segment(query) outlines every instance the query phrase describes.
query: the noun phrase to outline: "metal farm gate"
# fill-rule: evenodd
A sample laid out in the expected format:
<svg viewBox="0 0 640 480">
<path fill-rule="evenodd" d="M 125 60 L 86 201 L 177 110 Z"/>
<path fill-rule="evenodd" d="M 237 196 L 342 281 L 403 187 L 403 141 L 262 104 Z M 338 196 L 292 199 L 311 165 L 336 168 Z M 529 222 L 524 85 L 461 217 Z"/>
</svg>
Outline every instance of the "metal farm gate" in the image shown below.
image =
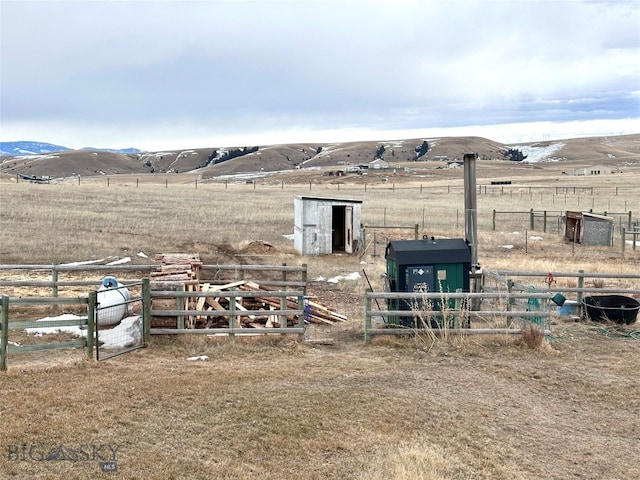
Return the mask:
<svg viewBox="0 0 640 480">
<path fill-rule="evenodd" d="M 146 279 L 142 281 L 126 285 L 118 284 L 96 291 L 95 332 L 96 360 L 100 361 L 109 359 L 145 347 L 148 333 L 145 320 L 150 309 L 149 283 Z"/>
</svg>

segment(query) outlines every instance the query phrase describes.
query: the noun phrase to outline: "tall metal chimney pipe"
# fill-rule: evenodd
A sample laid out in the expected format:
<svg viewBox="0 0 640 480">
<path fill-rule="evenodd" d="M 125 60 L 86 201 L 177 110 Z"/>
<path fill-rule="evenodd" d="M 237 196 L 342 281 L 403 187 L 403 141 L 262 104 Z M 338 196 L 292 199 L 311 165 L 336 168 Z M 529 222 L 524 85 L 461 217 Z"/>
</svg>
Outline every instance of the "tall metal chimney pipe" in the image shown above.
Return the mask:
<svg viewBox="0 0 640 480">
<path fill-rule="evenodd" d="M 463 157 L 464 167 L 464 184 L 465 206 L 465 239 L 470 248 L 472 269 L 474 270 L 478 264 L 477 247 L 477 211 L 476 178 L 476 165 L 477 153 L 464 153 Z"/>
</svg>

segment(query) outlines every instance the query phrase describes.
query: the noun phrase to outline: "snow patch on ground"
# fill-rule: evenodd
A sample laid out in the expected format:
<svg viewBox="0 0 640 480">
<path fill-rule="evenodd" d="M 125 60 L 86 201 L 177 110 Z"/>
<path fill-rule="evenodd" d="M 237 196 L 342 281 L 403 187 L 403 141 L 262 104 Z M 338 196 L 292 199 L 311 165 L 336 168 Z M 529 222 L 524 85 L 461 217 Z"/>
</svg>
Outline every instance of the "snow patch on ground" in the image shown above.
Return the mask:
<svg viewBox="0 0 640 480">
<path fill-rule="evenodd" d="M 339 275 L 328 279 L 327 282 L 330 283 L 336 284 L 340 282 L 341 281 L 347 280 L 348 281 L 357 280 L 361 278 L 361 275 L 357 272 L 352 272 L 352 273 L 345 275 Z"/>
<path fill-rule="evenodd" d="M 132 262 L 131 261 L 131 257 L 123 257 L 123 258 L 107 263 L 108 266 L 118 265 L 128 263 Z"/>
<path fill-rule="evenodd" d="M 511 148 L 515 148 L 521 151 L 521 152 L 528 157 L 522 161 L 526 163 L 535 163 L 545 161 L 558 161 L 562 159 L 552 156 L 558 151 L 564 147 L 564 143 L 559 142 L 546 145 L 519 145 L 511 146 Z"/>
<path fill-rule="evenodd" d="M 118 325 L 110 329 L 102 329 L 98 332 L 98 336 L 101 347 L 106 349 L 123 348 L 137 344 L 140 340 L 141 326 L 142 318 L 138 315 L 124 318 Z M 86 337 L 86 328 L 78 326 L 53 326 L 51 327 L 33 327 L 25 329 L 26 333 L 40 336 L 48 334 L 67 333 L 80 337 Z M 71 314 L 64 314 L 56 317 L 46 317 L 37 321 L 62 321 L 86 319 L 82 317 Z"/>
</svg>

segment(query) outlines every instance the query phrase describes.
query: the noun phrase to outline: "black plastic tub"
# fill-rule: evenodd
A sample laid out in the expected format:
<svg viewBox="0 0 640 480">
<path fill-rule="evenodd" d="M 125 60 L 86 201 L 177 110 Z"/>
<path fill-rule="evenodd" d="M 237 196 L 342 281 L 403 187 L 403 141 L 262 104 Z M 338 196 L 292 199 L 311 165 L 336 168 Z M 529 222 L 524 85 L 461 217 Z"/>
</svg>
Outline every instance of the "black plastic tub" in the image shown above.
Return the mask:
<svg viewBox="0 0 640 480">
<path fill-rule="evenodd" d="M 612 322 L 620 324 L 631 324 L 635 322 L 640 308 L 640 302 L 633 298 L 620 295 L 595 295 L 584 297 L 583 302 L 586 317 L 591 321 L 600 322 Z"/>
</svg>

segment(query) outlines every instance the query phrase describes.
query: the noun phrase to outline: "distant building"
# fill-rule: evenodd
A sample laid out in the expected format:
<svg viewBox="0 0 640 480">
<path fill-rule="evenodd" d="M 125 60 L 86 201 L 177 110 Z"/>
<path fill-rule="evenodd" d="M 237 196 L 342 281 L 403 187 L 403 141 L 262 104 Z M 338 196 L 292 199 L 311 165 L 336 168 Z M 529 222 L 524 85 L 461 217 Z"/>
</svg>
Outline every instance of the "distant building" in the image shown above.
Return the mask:
<svg viewBox="0 0 640 480">
<path fill-rule="evenodd" d="M 369 163 L 369 169 L 385 169 L 389 168 L 389 163 L 379 158 L 377 158 Z"/>
<path fill-rule="evenodd" d="M 595 166 L 584 167 L 586 168 L 575 169 L 573 174 L 576 176 L 599 175 L 612 173 L 611 168 L 606 166 L 600 165 L 593 165 Z"/>
<path fill-rule="evenodd" d="M 613 240 L 614 222 L 613 218 L 607 216 L 594 214 L 589 212 L 583 212 L 567 211 L 565 217 L 565 237 L 570 241 L 586 245 L 602 245 L 609 246 L 613 245 Z"/>
</svg>

